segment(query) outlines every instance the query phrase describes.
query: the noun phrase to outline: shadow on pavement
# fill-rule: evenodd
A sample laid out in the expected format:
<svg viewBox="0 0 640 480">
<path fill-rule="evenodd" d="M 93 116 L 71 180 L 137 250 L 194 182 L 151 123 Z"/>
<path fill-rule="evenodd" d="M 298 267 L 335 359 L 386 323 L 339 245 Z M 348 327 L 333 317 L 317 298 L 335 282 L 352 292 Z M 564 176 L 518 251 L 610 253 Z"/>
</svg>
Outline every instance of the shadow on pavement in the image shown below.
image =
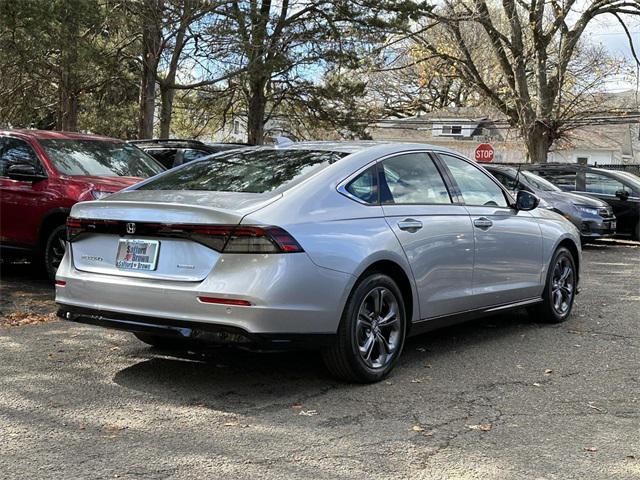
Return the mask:
<svg viewBox="0 0 640 480">
<path fill-rule="evenodd" d="M 270 405 L 282 404 L 283 398 L 300 400 L 322 394 L 331 389 L 345 390 L 363 388 L 376 388 L 375 384 L 370 386 L 352 385 L 332 378 L 323 365 L 320 353 L 316 351 L 297 351 L 262 353 L 225 349 L 213 350 L 206 353 L 171 352 L 150 348 L 143 351 L 152 357 L 117 372 L 113 381 L 121 386 L 183 404 L 200 404 L 210 408 L 235 412 L 264 408 Z M 425 370 L 425 364 L 449 362 L 456 354 L 456 350 L 478 347 L 482 348 L 505 337 L 519 338 L 528 330 L 540 328 L 525 312 L 518 311 L 508 315 L 494 316 L 468 323 L 409 338 L 406 343 L 400 363 L 388 379 L 393 382 L 402 378 L 414 376 L 417 370 L 422 374 Z"/>
</svg>

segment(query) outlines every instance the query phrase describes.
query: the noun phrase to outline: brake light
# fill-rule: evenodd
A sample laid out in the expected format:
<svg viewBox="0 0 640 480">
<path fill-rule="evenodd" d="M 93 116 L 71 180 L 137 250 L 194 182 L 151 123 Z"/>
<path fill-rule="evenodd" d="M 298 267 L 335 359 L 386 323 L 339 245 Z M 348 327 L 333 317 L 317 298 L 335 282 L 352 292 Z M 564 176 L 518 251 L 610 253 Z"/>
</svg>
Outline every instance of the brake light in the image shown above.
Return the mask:
<svg viewBox="0 0 640 480">
<path fill-rule="evenodd" d="M 65 287 L 66 285 L 66 281 L 62 280 L 55 280 L 55 285 L 61 287 Z"/>
</svg>

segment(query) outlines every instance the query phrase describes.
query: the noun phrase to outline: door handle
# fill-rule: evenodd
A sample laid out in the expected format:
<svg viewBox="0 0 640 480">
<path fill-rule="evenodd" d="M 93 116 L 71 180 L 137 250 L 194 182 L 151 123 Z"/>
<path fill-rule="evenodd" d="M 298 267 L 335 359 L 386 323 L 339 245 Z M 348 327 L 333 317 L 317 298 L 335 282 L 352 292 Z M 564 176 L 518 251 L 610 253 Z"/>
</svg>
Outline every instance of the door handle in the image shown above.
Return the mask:
<svg viewBox="0 0 640 480">
<path fill-rule="evenodd" d="M 487 218 L 485 217 L 482 217 L 475 219 L 473 223 L 477 228 L 486 229 L 490 228 L 493 224 L 493 222 Z"/>
<path fill-rule="evenodd" d="M 408 218 L 404 220 L 399 222 L 398 223 L 398 229 L 406 231 L 413 233 L 422 228 L 423 225 L 421 221 L 416 220 L 414 219 Z"/>
</svg>

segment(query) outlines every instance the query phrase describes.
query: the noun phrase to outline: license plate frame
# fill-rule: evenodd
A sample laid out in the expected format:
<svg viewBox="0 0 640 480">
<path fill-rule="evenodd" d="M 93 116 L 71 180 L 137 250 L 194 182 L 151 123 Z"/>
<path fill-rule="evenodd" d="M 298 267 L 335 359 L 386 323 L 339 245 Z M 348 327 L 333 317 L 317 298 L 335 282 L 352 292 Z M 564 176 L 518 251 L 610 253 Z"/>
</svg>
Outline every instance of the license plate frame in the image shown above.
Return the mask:
<svg viewBox="0 0 640 480">
<path fill-rule="evenodd" d="M 159 255 L 160 241 L 156 240 L 149 240 L 125 238 L 119 240 L 115 263 L 116 268 L 126 271 L 139 271 L 144 272 L 155 271 L 157 268 L 157 263 Z M 149 247 L 153 247 L 151 252 Z"/>
</svg>

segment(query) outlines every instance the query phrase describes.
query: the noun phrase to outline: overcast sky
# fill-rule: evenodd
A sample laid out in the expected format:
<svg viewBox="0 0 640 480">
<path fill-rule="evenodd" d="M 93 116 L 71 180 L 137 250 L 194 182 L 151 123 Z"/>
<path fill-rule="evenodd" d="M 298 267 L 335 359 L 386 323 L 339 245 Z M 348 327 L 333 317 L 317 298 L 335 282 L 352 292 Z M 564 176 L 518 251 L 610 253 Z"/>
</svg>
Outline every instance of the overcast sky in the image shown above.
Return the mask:
<svg viewBox="0 0 640 480">
<path fill-rule="evenodd" d="M 588 26 L 585 37 L 588 41 L 601 44 L 605 46 L 609 52 L 616 56 L 623 56 L 632 62 L 634 62 L 628 40 L 621 25 L 616 18 L 610 15 L 605 15 L 593 20 Z M 640 17 L 636 17 L 628 15 L 623 18 L 631 34 L 636 53 L 640 56 Z M 605 86 L 609 90 L 627 90 L 631 89 L 636 90 L 638 87 L 638 78 L 630 79 L 613 79 Z M 636 67 L 636 77 L 638 71 Z"/>
</svg>

